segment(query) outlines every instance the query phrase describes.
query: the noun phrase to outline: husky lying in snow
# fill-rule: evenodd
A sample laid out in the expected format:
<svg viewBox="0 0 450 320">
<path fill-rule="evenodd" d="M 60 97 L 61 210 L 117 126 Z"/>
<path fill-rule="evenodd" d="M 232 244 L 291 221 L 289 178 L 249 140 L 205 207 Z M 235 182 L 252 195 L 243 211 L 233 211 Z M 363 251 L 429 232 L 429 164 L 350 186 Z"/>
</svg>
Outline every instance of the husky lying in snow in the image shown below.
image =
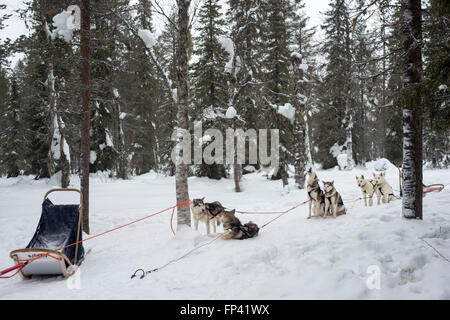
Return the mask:
<svg viewBox="0 0 450 320">
<path fill-rule="evenodd" d="M 394 194 L 392 188 L 387 181 L 385 176 L 385 172 L 383 172 L 379 174 L 373 172 L 374 178 L 374 180 L 380 193 L 382 197 L 382 202 L 384 203 L 388 203 L 391 201 L 398 199 Z"/>
<path fill-rule="evenodd" d="M 220 220 L 217 216 L 223 212 L 223 208 L 218 201 L 211 203 L 204 203 L 204 198 L 200 199 L 193 199 L 191 205 L 191 209 L 193 214 L 194 224 L 195 230 L 199 230 L 198 229 L 199 220 L 206 224 L 207 234 L 210 234 L 210 225 L 212 224 L 215 233 L 218 225 L 220 225 Z"/>
<path fill-rule="evenodd" d="M 329 182 L 323 181 L 326 201 L 325 202 L 325 211 L 323 217 L 325 219 L 328 213 L 334 216 L 335 218 L 340 215 L 346 214 L 346 210 L 341 196 L 334 186 L 334 181 Z"/>
<path fill-rule="evenodd" d="M 323 216 L 325 212 L 325 197 L 323 192 L 320 187 L 319 182 L 318 176 L 314 173 L 310 167 L 307 173 L 307 188 L 309 203 L 308 219 L 311 218 L 311 214 L 313 211 L 313 216 L 315 217 L 319 216 Z"/>
<path fill-rule="evenodd" d="M 225 232 L 221 234 L 212 234 L 208 236 L 212 237 L 219 236 L 225 240 L 236 239 L 241 240 L 251 238 L 257 236 L 259 231 L 259 227 L 255 224 L 251 222 L 251 221 L 243 225 L 240 220 L 235 216 L 235 210 L 233 209 L 232 211 L 228 211 L 224 210 L 219 216 L 222 221 Z"/>
<path fill-rule="evenodd" d="M 381 193 L 377 186 L 376 182 L 374 180 L 370 179 L 365 179 L 363 174 L 361 177 L 356 176 L 357 183 L 358 187 L 360 187 L 364 197 L 364 201 L 366 208 L 367 206 L 367 198 L 369 198 L 369 206 L 373 206 L 373 195 L 376 194 L 377 198 L 377 205 L 380 205 Z"/>
</svg>

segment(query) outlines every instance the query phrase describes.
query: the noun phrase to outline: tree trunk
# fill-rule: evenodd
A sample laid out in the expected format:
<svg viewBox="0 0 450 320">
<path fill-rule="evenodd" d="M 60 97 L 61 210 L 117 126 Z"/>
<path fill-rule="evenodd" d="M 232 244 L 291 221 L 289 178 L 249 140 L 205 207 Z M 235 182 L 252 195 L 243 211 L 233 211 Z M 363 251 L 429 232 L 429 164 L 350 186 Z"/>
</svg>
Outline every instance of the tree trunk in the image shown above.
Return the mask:
<svg viewBox="0 0 450 320">
<path fill-rule="evenodd" d="M 294 176 L 296 185 L 299 189 L 303 189 L 305 185 L 306 149 L 305 151 L 306 137 L 305 109 L 306 97 L 305 91 L 301 84 L 304 82 L 303 71 L 300 67 L 302 61 L 301 56 L 293 55 L 291 58 L 293 69 L 294 93 L 293 105 L 296 112 L 293 127 L 293 140 L 295 161 L 294 164 L 295 172 Z"/>
<path fill-rule="evenodd" d="M 385 24 L 386 26 L 385 16 L 383 8 L 381 8 L 382 28 L 381 34 L 382 40 L 383 51 L 382 70 L 382 98 L 381 115 L 380 138 L 381 149 L 380 151 L 381 157 L 386 158 L 386 120 L 387 122 L 386 115 L 386 71 L 387 73 L 386 66 L 386 39 Z"/>
<path fill-rule="evenodd" d="M 90 53 L 90 0 L 81 0 L 81 54 L 82 62 L 81 60 L 82 102 L 82 112 L 81 135 L 81 170 L 82 174 L 81 181 L 81 189 L 83 197 L 83 201 L 82 205 L 83 209 L 83 230 L 88 234 L 90 233 L 89 222 L 89 176 L 90 154 L 90 73 L 90 64 L 89 66 Z"/>
<path fill-rule="evenodd" d="M 403 111 L 403 190 L 402 213 L 405 218 L 413 218 L 422 219 L 422 144 L 421 101 L 420 86 L 422 70 L 422 58 L 421 54 L 422 38 L 421 15 L 421 0 L 402 0 L 401 6 L 403 17 L 402 28 L 403 36 L 404 64 L 404 98 L 405 103 Z"/>
<path fill-rule="evenodd" d="M 178 6 L 178 34 L 177 59 L 177 89 L 178 97 L 177 124 L 178 128 L 188 130 L 189 89 L 188 68 L 188 51 L 189 21 L 189 12 L 190 0 L 177 0 Z M 189 165 L 177 160 L 175 173 L 176 185 L 176 198 L 178 204 L 189 199 L 188 184 L 188 166 Z M 177 206 L 177 216 L 178 228 L 184 225 L 191 226 L 190 208 L 185 206 Z"/>
<path fill-rule="evenodd" d="M 235 192 L 241 192 L 240 182 L 242 177 L 242 164 L 238 163 L 237 154 L 237 137 L 236 135 L 233 139 L 234 157 L 233 171 L 234 177 L 235 188 Z M 236 121 L 234 118 L 232 126 L 233 130 L 236 130 Z"/>
</svg>

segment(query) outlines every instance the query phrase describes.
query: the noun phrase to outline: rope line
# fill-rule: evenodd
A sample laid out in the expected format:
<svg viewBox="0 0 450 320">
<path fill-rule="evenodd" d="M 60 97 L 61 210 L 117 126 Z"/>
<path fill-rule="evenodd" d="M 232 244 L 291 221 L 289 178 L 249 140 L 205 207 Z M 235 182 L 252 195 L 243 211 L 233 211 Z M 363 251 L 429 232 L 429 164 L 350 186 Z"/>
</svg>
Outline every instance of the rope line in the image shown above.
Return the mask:
<svg viewBox="0 0 450 320">
<path fill-rule="evenodd" d="M 65 246 L 55 249 L 55 251 L 59 251 L 77 244 L 87 241 L 123 228 L 136 223 L 152 217 L 167 211 L 172 210 L 170 222 L 171 231 L 175 235 L 176 233 L 173 227 L 173 217 L 175 213 L 175 209 L 180 206 L 189 207 L 192 201 L 188 199 L 175 205 L 130 222 L 125 224 L 103 232 L 81 240 Z M 44 254 L 40 254 L 36 257 L 28 259 L 13 259 L 17 264 L 14 266 L 0 272 L 0 279 L 8 279 L 13 277 L 21 271 L 30 262 L 46 257 L 50 257 L 57 260 L 61 260 L 61 258 L 53 256 L 49 252 Z M 242 214 L 280 214 L 261 226 L 261 229 L 278 219 L 282 216 L 307 203 L 312 200 L 307 200 L 284 211 L 265 212 L 235 211 Z M 141 279 L 147 274 L 161 269 L 174 262 L 178 261 L 187 256 L 194 251 L 215 241 L 223 236 L 223 233 L 221 235 L 206 243 L 194 248 L 182 256 L 176 259 L 170 261 L 161 267 L 146 272 L 142 269 L 137 269 L 131 278 L 136 277 L 136 274 L 139 270 L 143 272 Z M 347 199 L 343 201 L 351 201 L 353 204 L 349 210 L 353 209 L 356 202 L 370 197 L 360 197 L 355 199 Z M 3 276 L 6 274 L 17 269 L 17 270 L 12 276 Z M 444 185 L 438 184 L 444 187 L 438 189 L 438 192 L 446 188 L 450 183 Z M 429 243 L 422 239 L 422 240 L 436 251 Z M 447 262 L 449 260 L 444 257 L 438 252 Z M 428 187 L 435 185 L 425 186 Z M 435 191 L 435 189 L 429 191 Z"/>
<path fill-rule="evenodd" d="M 55 251 L 59 251 L 72 246 L 98 237 L 106 234 L 120 229 L 135 223 L 139 222 L 157 215 L 170 210 L 171 209 L 173 210 L 172 215 L 176 208 L 180 206 L 187 206 L 190 204 L 191 200 L 188 199 L 173 206 L 159 211 L 151 214 L 144 217 L 114 228 L 81 240 L 59 248 L 55 249 Z M 62 259 L 52 256 L 50 252 L 44 254 L 40 254 L 34 258 L 24 259 L 14 259 L 15 262 L 18 263 L 16 266 L 9 268 L 5 270 L 1 271 L 0 275 L 3 275 L 12 271 L 18 268 L 17 272 L 16 272 L 11 276 L 5 277 L 7 276 L 0 276 L 0 279 L 5 279 L 10 278 L 14 276 L 20 272 L 29 262 L 32 262 L 45 257 L 50 257 L 57 260 Z"/>
</svg>

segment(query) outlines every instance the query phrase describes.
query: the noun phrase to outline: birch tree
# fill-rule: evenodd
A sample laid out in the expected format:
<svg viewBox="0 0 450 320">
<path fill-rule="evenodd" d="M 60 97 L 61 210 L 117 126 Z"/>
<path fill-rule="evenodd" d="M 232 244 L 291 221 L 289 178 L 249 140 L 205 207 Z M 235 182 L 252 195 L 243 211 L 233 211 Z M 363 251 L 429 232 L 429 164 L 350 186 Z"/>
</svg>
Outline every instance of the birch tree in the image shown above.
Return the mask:
<svg viewBox="0 0 450 320">
<path fill-rule="evenodd" d="M 402 213 L 405 218 L 413 218 L 422 219 L 422 122 L 422 101 L 420 89 L 422 74 L 422 15 L 421 0 L 401 0 L 402 19 L 403 17 L 402 25 L 404 64 L 403 77 L 403 97 L 404 101 L 403 114 L 403 188 Z"/>
</svg>

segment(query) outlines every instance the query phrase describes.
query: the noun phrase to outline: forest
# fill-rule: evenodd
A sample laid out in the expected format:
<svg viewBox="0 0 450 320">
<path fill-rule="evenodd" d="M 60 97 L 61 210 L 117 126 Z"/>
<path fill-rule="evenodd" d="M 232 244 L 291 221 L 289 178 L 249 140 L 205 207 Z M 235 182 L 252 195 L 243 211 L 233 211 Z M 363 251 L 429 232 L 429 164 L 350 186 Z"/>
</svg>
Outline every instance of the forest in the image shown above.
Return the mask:
<svg viewBox="0 0 450 320">
<path fill-rule="evenodd" d="M 171 160 L 173 128 L 192 128 L 195 121 L 202 121 L 203 128 L 280 129 L 280 166 L 270 174 L 269 179 L 279 179 L 284 186 L 288 185 L 288 177 L 294 176 L 297 187 L 304 188 L 304 170 L 314 165 L 324 169 L 338 166 L 345 171 L 375 159 L 384 158 L 397 165 L 405 163 L 404 139 L 410 132 L 405 116 L 410 109 L 414 115 L 415 146 L 419 146 L 419 167 L 446 168 L 450 163 L 450 119 L 449 96 L 450 52 L 450 6 L 447 0 L 411 1 L 330 0 L 320 26 L 310 27 L 303 0 L 205 0 L 201 1 L 125 0 L 29 0 L 19 13 L 30 32 L 16 40 L 2 39 L 0 46 L 0 175 L 11 177 L 30 174 L 39 179 L 61 174 L 61 187 L 69 186 L 71 174 L 83 174 L 83 157 L 90 173 L 107 172 L 110 177 L 125 179 L 152 171 L 167 175 L 208 177 L 212 179 L 233 178 L 237 192 L 242 174 L 262 168 L 258 162 L 246 165 L 206 164 L 178 166 Z M 0 5 L 0 29 L 9 23 L 6 5 Z M 24 54 L 13 66 L 9 58 L 18 53 Z M 89 136 L 89 145 L 83 144 L 83 132 Z M 421 21 L 407 31 L 409 21 Z M 88 27 L 82 21 L 89 16 Z"/>
</svg>

